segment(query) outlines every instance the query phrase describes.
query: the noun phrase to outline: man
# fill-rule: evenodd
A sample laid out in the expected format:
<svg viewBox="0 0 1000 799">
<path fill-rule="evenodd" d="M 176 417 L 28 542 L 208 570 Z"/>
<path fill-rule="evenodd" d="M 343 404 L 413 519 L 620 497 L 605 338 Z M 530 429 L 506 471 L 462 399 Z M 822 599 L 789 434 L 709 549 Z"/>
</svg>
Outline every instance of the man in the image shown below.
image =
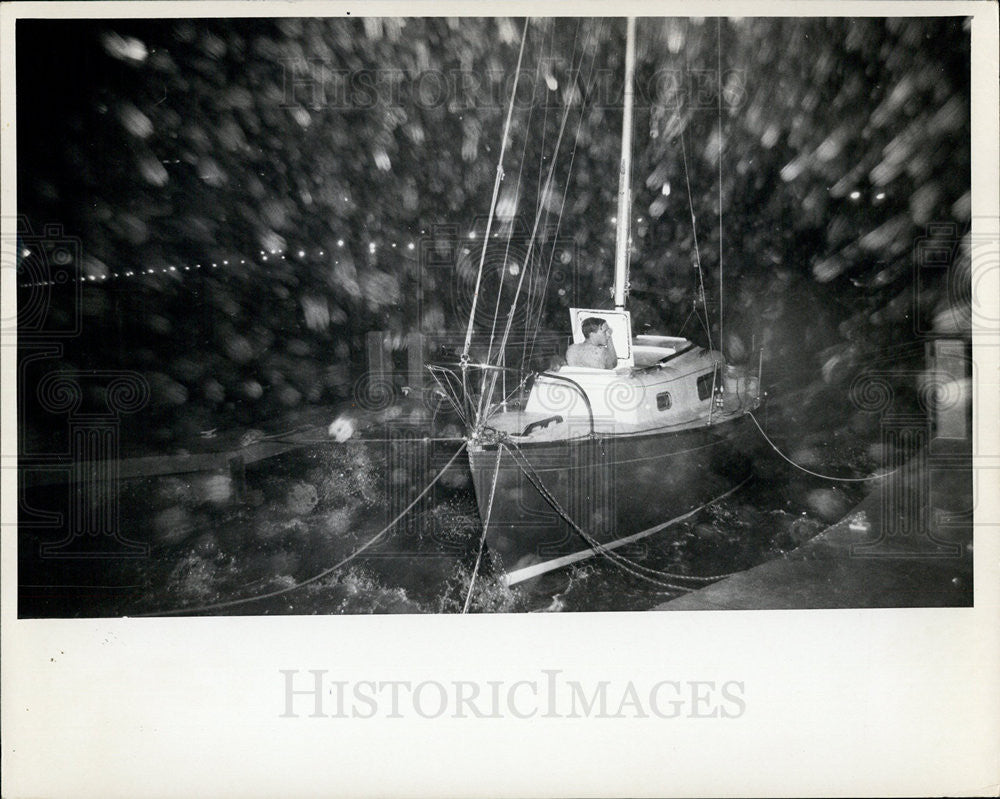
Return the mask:
<svg viewBox="0 0 1000 799">
<path fill-rule="evenodd" d="M 585 338 L 584 342 L 571 344 L 567 351 L 566 361 L 569 366 L 578 366 L 605 369 L 614 369 L 617 365 L 617 356 L 614 348 L 611 331 L 607 323 L 603 319 L 595 317 L 589 317 L 582 322 L 581 329 Z"/>
</svg>

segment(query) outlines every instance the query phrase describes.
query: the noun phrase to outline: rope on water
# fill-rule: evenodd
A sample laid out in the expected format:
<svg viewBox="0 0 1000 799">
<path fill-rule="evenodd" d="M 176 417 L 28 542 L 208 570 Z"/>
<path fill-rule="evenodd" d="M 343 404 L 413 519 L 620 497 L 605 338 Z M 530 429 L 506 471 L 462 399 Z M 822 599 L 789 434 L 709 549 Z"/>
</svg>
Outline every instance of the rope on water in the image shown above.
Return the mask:
<svg viewBox="0 0 1000 799">
<path fill-rule="evenodd" d="M 544 498 L 563 519 L 570 526 L 581 536 L 591 549 L 609 560 L 624 571 L 640 579 L 674 591 L 690 592 L 694 588 L 665 582 L 661 578 L 686 580 L 703 583 L 711 583 L 730 576 L 736 573 L 701 576 L 672 573 L 647 567 L 633 561 L 607 547 L 590 535 L 574 521 L 542 482 L 539 476 L 525 456 L 516 448 L 501 442 L 501 446 L 505 447 L 524 474 Z"/>
<path fill-rule="evenodd" d="M 753 421 L 759 431 L 766 441 L 779 456 L 796 468 L 812 476 L 827 480 L 842 482 L 864 482 L 883 478 L 895 473 L 896 469 L 889 472 L 881 473 L 866 477 L 856 478 L 837 477 L 818 473 L 810 470 L 796 463 L 782 453 L 774 443 L 767 435 L 753 414 L 754 413 L 748 411 L 747 413 Z"/>
<path fill-rule="evenodd" d="M 483 524 L 483 532 L 480 541 L 476 561 L 471 576 L 468 590 L 463 607 L 462 613 L 466 614 L 469 608 L 474 587 L 481 559 L 485 544 L 486 534 L 488 529 L 498 478 L 502 453 L 502 449 L 498 446 L 494 475 Z"/>
<path fill-rule="evenodd" d="M 405 508 L 378 533 L 351 554 L 334 565 L 315 575 L 294 585 L 259 595 L 193 607 L 189 607 L 138 614 L 139 617 L 143 617 L 188 614 L 231 607 L 251 602 L 258 601 L 282 595 L 320 580 L 354 559 L 377 542 L 383 536 L 424 497 L 456 460 L 467 444 L 463 443 L 446 464 L 409 505 Z"/>
</svg>

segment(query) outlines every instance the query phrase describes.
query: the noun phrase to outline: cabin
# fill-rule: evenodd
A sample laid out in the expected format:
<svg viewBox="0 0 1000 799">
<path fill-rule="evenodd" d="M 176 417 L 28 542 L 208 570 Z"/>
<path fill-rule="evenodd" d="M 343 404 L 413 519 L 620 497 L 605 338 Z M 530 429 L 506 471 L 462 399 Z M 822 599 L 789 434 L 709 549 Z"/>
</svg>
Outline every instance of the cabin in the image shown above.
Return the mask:
<svg viewBox="0 0 1000 799">
<path fill-rule="evenodd" d="M 524 407 L 516 410 L 495 409 L 485 425 L 520 442 L 560 440 L 595 434 L 641 433 L 717 422 L 758 404 L 759 376 L 728 365 L 719 351 L 701 348 L 686 338 L 649 335 L 632 336 L 630 313 L 624 310 L 571 309 L 570 314 L 574 342 L 583 342 L 582 321 L 591 316 L 607 321 L 619 363 L 613 370 L 566 365 L 536 374 Z"/>
</svg>

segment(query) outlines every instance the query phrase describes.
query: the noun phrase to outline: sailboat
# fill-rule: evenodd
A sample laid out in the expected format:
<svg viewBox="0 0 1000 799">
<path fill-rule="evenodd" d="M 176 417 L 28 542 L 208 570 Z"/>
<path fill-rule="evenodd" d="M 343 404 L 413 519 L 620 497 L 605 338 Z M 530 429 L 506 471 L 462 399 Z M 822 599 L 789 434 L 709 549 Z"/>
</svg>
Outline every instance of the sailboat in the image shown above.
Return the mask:
<svg viewBox="0 0 1000 799">
<path fill-rule="evenodd" d="M 732 491 L 749 478 L 751 464 L 748 454 L 754 431 L 746 416 L 760 404 L 760 357 L 756 368 L 727 364 L 722 352 L 679 336 L 634 335 L 627 300 L 631 205 L 631 151 L 635 57 L 635 18 L 627 18 L 625 76 L 619 183 L 613 308 L 571 308 L 569 321 L 574 343 L 584 342 L 584 320 L 599 319 L 609 327 L 616 361 L 612 369 L 566 365 L 532 374 L 524 387 L 524 402 L 513 402 L 503 392 L 496 403 L 491 398 L 504 364 L 471 364 L 463 357 L 461 383 L 467 395 L 477 382 L 466 375 L 477 367 L 482 375 L 479 401 L 463 397 L 468 413 L 467 449 L 486 545 L 500 563 L 509 586 L 599 555 L 641 575 L 643 570 L 636 553 L 639 543 Z"/>
</svg>

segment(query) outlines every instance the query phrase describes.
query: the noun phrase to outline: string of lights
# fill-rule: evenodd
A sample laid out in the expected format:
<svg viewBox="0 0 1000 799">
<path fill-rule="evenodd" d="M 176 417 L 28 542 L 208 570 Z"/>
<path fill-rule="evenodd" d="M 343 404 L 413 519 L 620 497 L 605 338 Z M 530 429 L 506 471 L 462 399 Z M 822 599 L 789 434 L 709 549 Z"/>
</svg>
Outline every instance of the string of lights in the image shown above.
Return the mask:
<svg viewBox="0 0 1000 799">
<path fill-rule="evenodd" d="M 109 281 L 160 274 L 176 274 L 198 270 L 208 271 L 237 264 L 236 260 L 224 259 L 220 262 L 209 262 L 182 266 L 170 265 L 166 267 L 128 270 L 93 275 L 82 275 L 77 278 L 63 275 L 56 279 L 19 283 L 19 288 L 30 288 L 66 285 L 74 282 L 85 283 L 105 283 Z M 289 253 L 278 248 L 267 251 L 259 250 L 259 258 L 261 262 L 267 262 L 270 256 L 276 256 L 283 261 L 288 260 Z M 377 242 L 369 242 L 367 246 L 370 254 L 374 254 L 379 248 Z M 307 258 L 308 252 L 302 249 L 295 251 L 298 259 Z M 406 244 L 405 249 L 412 252 L 416 249 L 416 244 L 411 241 Z M 21 255 L 24 260 L 33 255 L 29 249 L 23 249 Z M 336 243 L 337 248 L 344 248 L 348 243 L 343 239 L 338 239 Z M 325 250 L 319 250 L 316 256 L 324 258 L 327 254 Z M 389 249 L 400 249 L 398 242 L 392 242 Z M 247 265 L 248 259 L 242 258 L 238 260 L 239 265 Z"/>
<path fill-rule="evenodd" d="M 105 284 L 110 281 L 161 274 L 178 274 L 200 270 L 210 271 L 221 267 L 236 266 L 237 260 L 224 259 L 220 262 L 208 262 L 182 266 L 172 265 L 156 268 L 122 270 L 113 272 L 72 277 L 62 274 L 56 279 L 19 283 L 18 288 L 31 288 L 69 285 L 77 282 L 85 284 Z M 309 254 L 306 249 L 288 250 L 275 248 L 268 250 L 259 250 L 258 257 L 260 262 L 268 262 L 271 257 L 285 262 L 293 253 L 299 259 L 305 259 Z M 392 242 L 388 247 L 392 250 L 416 251 L 417 246 L 416 242 L 410 241 L 402 248 L 398 242 Z M 371 256 L 381 249 L 379 243 L 370 240 L 367 244 L 368 251 Z M 342 249 L 348 246 L 347 240 L 340 238 L 335 243 L 336 249 Z M 468 240 L 477 240 L 481 235 L 474 230 L 467 233 Z M 22 259 L 28 259 L 33 253 L 26 248 L 20 252 Z M 240 258 L 237 265 L 248 265 L 248 259 Z M 319 250 L 316 257 L 326 257 L 326 250 Z M 608 220 L 611 225 L 616 224 L 616 217 L 612 216 Z M 644 217 L 641 216 L 636 220 L 640 223 L 644 222 Z M 491 238 L 496 238 L 500 235 L 495 232 Z"/>
</svg>

